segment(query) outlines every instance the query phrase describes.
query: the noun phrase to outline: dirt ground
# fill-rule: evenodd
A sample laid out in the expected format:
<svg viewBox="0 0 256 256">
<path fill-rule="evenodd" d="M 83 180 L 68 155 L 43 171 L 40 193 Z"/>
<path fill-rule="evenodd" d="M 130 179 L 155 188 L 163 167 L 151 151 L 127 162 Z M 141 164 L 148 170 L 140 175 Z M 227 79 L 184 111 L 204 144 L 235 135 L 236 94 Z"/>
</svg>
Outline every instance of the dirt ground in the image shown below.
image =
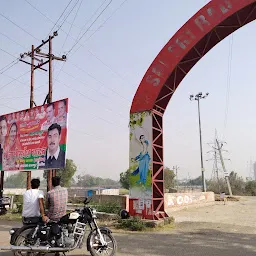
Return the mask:
<svg viewBox="0 0 256 256">
<path fill-rule="evenodd" d="M 118 244 L 118 251 L 116 255 L 125 256 L 142 256 L 146 255 L 151 256 L 158 256 L 162 255 L 175 256 L 215 256 L 219 255 L 224 256 L 256 256 L 256 245 L 255 241 L 256 235 L 256 197 L 244 197 L 238 202 L 228 202 L 227 206 L 219 202 L 214 205 L 205 207 L 186 209 L 172 213 L 176 220 L 174 229 L 168 229 L 155 232 L 113 232 Z M 0 245 L 7 245 L 9 237 L 8 232 L 10 227 L 18 224 L 11 222 L 6 222 L 0 221 Z M 84 248 L 83 250 L 77 250 L 67 255 L 90 255 Z M 1 251 L 0 256 L 10 256 L 12 253 Z"/>
</svg>

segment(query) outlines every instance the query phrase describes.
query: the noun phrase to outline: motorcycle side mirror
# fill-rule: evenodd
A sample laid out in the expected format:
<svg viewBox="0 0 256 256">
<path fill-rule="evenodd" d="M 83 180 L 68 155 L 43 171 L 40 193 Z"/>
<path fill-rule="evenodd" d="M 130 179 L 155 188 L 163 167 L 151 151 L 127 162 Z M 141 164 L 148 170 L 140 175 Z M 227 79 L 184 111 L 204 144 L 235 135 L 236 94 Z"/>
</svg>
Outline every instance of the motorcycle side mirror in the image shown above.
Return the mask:
<svg viewBox="0 0 256 256">
<path fill-rule="evenodd" d="M 88 202 L 88 197 L 85 197 L 84 204 L 87 204 Z"/>
</svg>

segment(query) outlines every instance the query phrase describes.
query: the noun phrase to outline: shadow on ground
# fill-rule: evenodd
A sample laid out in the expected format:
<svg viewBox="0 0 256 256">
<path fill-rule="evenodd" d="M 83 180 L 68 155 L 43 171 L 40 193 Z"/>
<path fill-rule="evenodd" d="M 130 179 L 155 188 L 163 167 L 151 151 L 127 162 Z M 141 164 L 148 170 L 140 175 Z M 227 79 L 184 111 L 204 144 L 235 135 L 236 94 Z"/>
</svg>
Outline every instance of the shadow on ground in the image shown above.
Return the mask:
<svg viewBox="0 0 256 256">
<path fill-rule="evenodd" d="M 251 234 L 233 233 L 226 232 L 210 229 L 200 229 L 192 232 L 185 232 L 161 233 L 140 233 L 128 234 L 114 233 L 118 244 L 118 253 L 115 255 L 126 256 L 146 255 L 150 256 L 157 255 L 187 256 L 195 255 L 198 256 L 215 256 L 219 255 L 224 256 L 256 256 L 256 248 L 255 241 L 256 235 Z M 68 255 L 90 255 L 87 251 L 83 250 L 68 253 Z M 11 252 L 1 252 L 0 256 L 10 256 Z"/>
</svg>

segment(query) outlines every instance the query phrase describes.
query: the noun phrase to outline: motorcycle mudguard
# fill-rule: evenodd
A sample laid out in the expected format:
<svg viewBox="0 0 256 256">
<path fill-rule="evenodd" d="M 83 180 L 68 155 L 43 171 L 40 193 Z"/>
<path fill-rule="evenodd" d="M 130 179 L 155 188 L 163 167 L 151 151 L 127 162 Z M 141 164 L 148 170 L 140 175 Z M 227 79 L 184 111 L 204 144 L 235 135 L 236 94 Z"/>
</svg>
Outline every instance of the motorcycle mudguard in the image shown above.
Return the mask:
<svg viewBox="0 0 256 256">
<path fill-rule="evenodd" d="M 87 241 L 87 249 L 89 252 L 90 244 L 90 239 L 92 235 L 93 232 L 96 232 L 96 229 L 95 229 L 91 230 L 91 231 L 88 236 Z M 109 234 L 113 232 L 108 228 L 106 227 L 99 227 L 99 228 L 101 232 L 101 233 L 105 233 Z"/>
<path fill-rule="evenodd" d="M 14 245 L 17 238 L 21 233 L 27 229 L 31 228 L 35 228 L 36 226 L 36 224 L 33 224 L 29 225 L 25 225 L 20 228 L 13 228 L 14 231 L 15 229 L 15 233 L 11 235 L 10 244 L 13 245 Z"/>
</svg>

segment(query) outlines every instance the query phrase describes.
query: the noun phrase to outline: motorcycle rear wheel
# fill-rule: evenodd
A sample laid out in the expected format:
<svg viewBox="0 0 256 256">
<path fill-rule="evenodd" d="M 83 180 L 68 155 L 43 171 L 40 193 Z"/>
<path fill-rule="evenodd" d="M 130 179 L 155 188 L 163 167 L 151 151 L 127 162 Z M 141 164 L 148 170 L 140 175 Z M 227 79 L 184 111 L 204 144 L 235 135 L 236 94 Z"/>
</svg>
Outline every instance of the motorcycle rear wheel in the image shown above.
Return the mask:
<svg viewBox="0 0 256 256">
<path fill-rule="evenodd" d="M 14 245 L 17 246 L 26 246 L 28 245 L 24 242 L 26 242 L 26 238 L 30 232 L 31 232 L 35 229 L 33 228 L 29 228 L 25 230 L 17 237 Z M 37 252 L 35 252 L 18 251 L 17 251 L 13 251 L 14 256 L 40 256 L 44 254 Z"/>
<path fill-rule="evenodd" d="M 95 231 L 90 234 L 88 238 L 89 242 L 89 251 L 92 256 L 99 256 L 103 255 L 114 256 L 117 250 L 117 243 L 115 239 L 112 235 L 112 234 L 103 230 L 101 230 L 102 235 L 106 242 L 108 243 L 107 246 L 103 247 L 101 244 L 99 236 L 97 233 L 96 229 Z"/>
</svg>

